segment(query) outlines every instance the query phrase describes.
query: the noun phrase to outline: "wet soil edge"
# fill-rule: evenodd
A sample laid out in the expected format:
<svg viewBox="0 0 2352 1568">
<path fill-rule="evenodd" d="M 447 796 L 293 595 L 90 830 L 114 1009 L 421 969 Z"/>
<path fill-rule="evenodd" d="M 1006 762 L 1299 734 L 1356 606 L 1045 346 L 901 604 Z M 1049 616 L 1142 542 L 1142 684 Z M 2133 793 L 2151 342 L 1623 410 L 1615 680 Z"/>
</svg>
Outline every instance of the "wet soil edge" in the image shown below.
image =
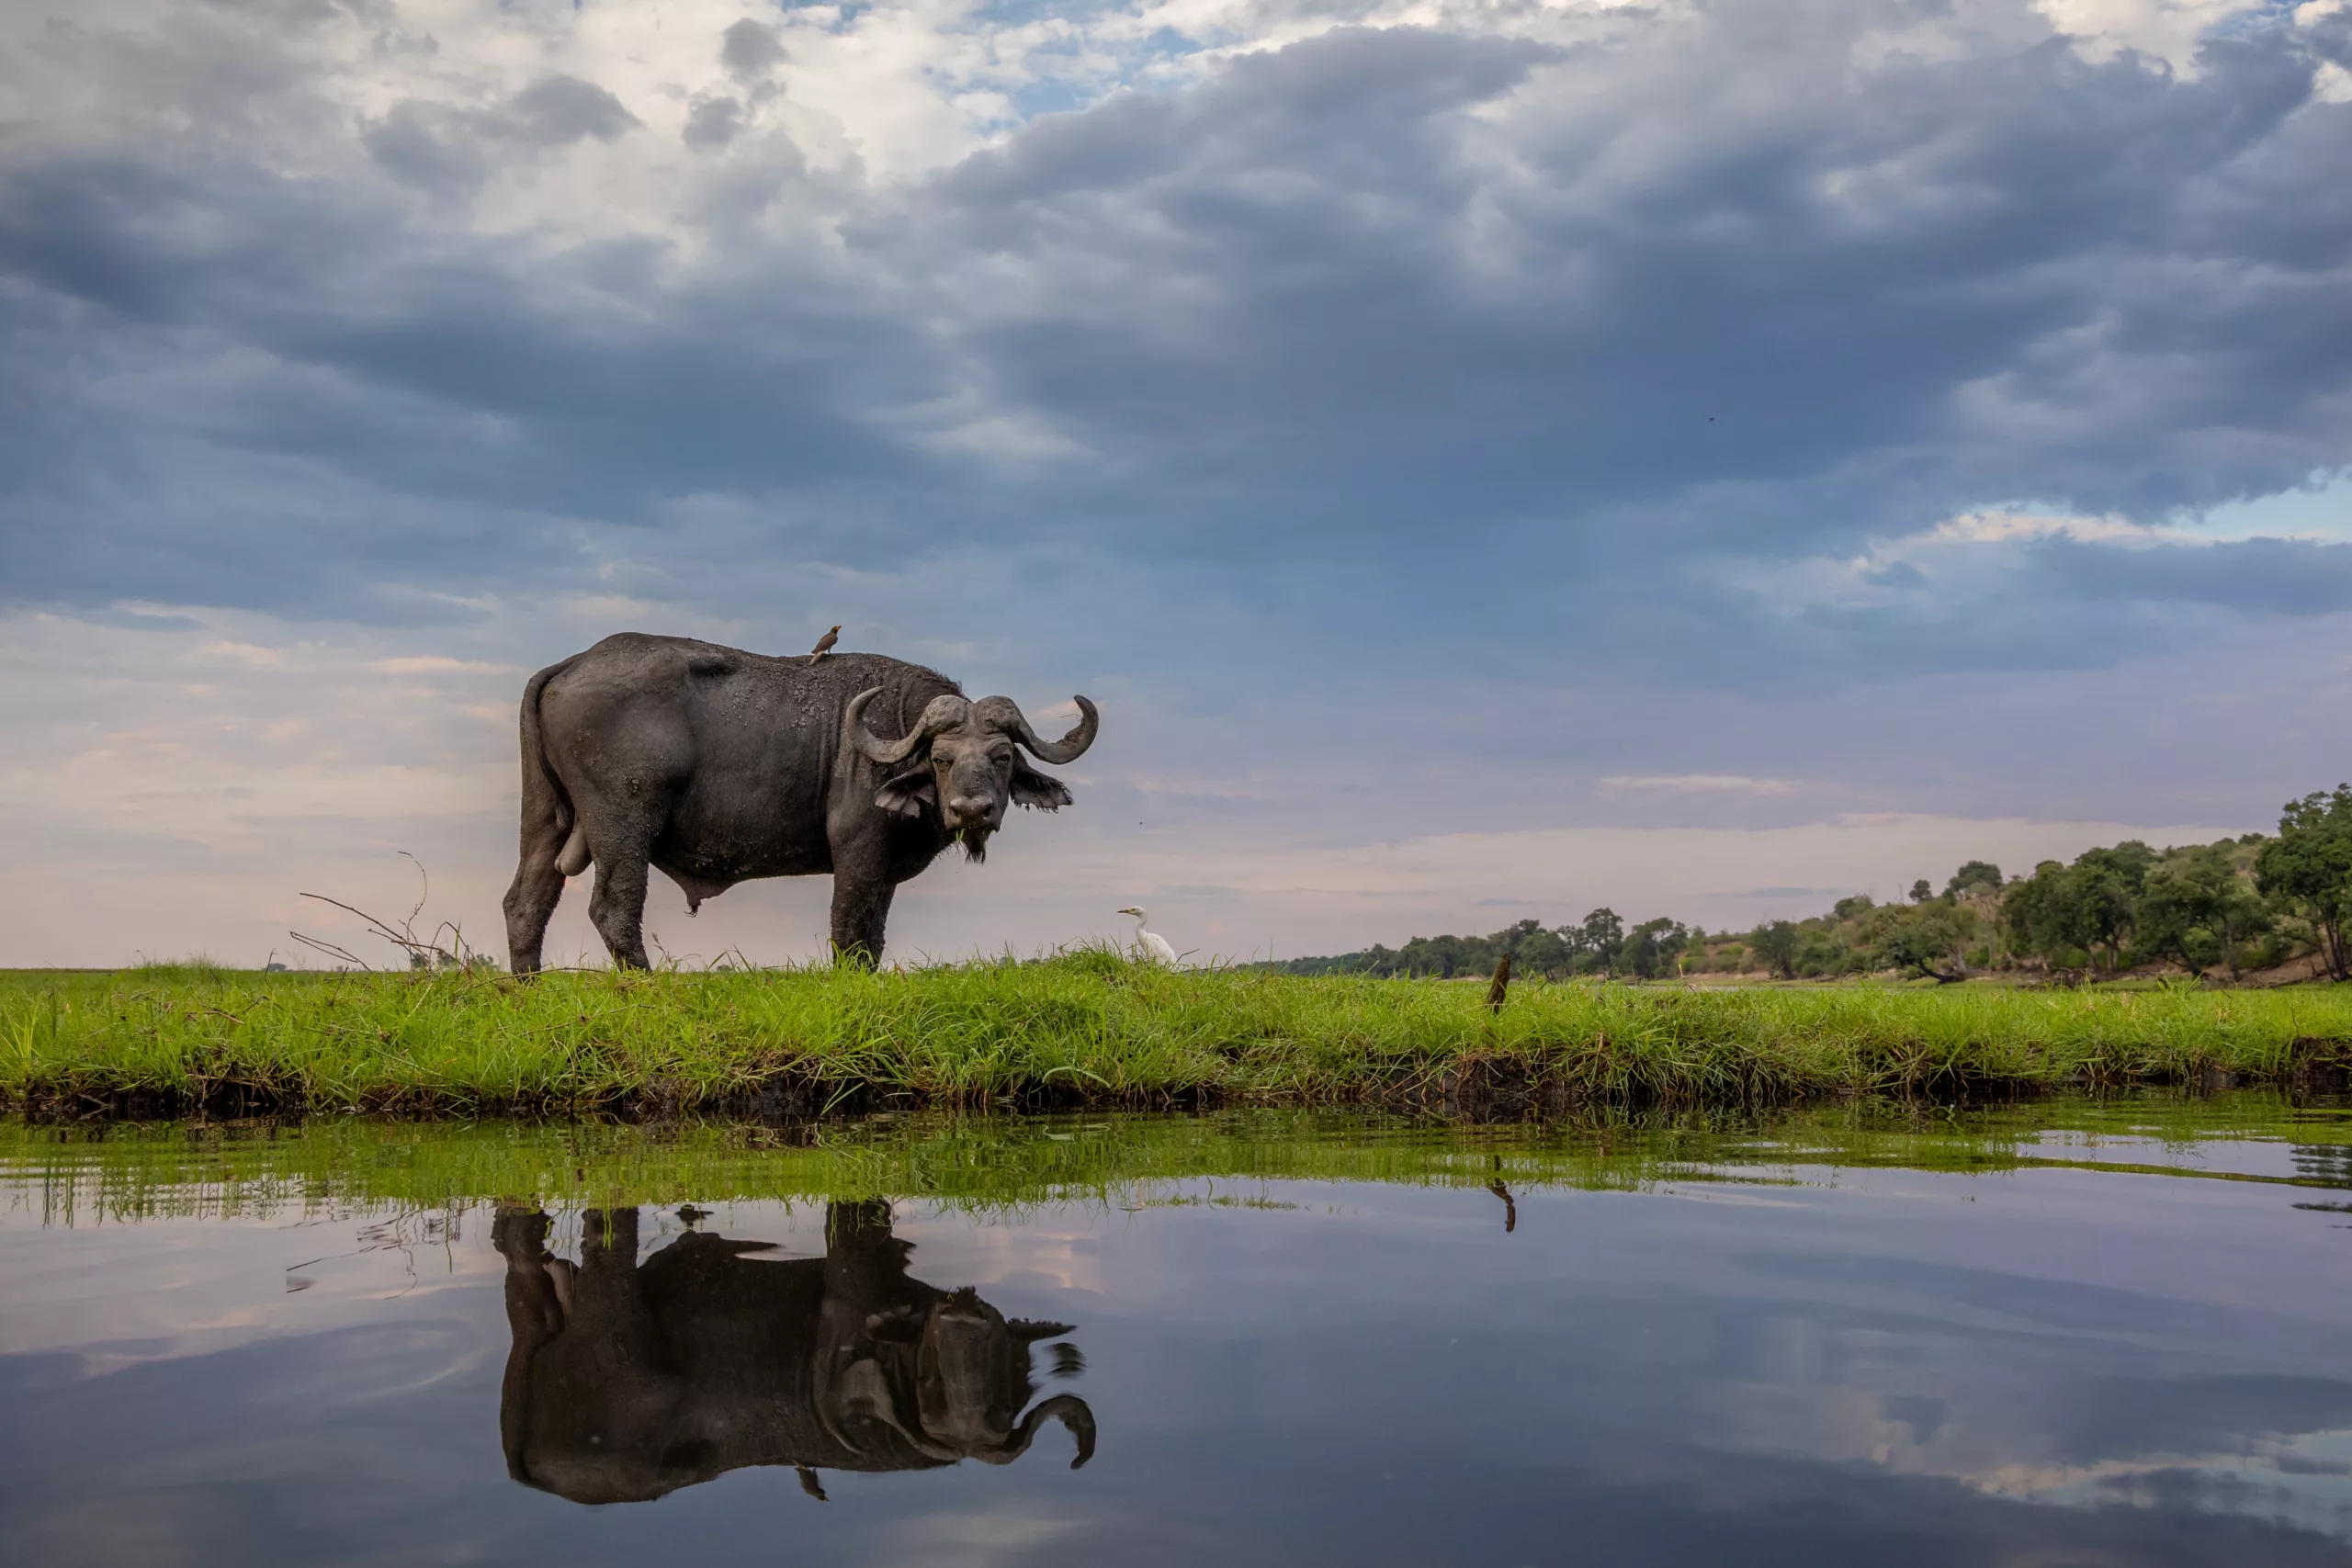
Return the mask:
<svg viewBox="0 0 2352 1568">
<path fill-rule="evenodd" d="M 2312 1041 L 2314 1050 L 2282 1072 L 2259 1074 L 2207 1070 L 2190 1075 L 2081 1075 L 2060 1078 L 1974 1078 L 1954 1076 L 1894 1086 L 1782 1090 L 1757 1084 L 1733 1095 L 1668 1092 L 1636 1084 L 1605 1093 L 1525 1062 L 1505 1059 L 1471 1060 L 1438 1072 L 1407 1072 L 1307 1091 L 1241 1093 L 1205 1087 L 1114 1093 L 1064 1080 L 1029 1084 L 989 1096 L 940 1096 L 871 1083 L 833 1081 L 784 1070 L 736 1092 L 711 1096 L 686 1085 L 656 1081 L 628 1092 L 590 1099 L 556 1094 L 471 1099 L 395 1092 L 351 1102 L 321 1102 L 299 1090 L 228 1081 L 192 1090 L 125 1089 L 93 1084 L 45 1087 L 16 1098 L 0 1097 L 0 1109 L 37 1122 L 274 1119 L 319 1114 L 373 1114 L 424 1121 L 507 1117 L 656 1122 L 684 1118 L 780 1123 L 928 1109 L 987 1109 L 1029 1113 L 1094 1110 L 1200 1111 L 1245 1107 L 1362 1108 L 1475 1122 L 1543 1121 L 1599 1110 L 1761 1111 L 1868 1099 L 1946 1106 L 2029 1102 L 2062 1093 L 2170 1088 L 2208 1093 L 2257 1086 L 2312 1095 L 2352 1093 L 2352 1070 L 2340 1042 Z"/>
</svg>

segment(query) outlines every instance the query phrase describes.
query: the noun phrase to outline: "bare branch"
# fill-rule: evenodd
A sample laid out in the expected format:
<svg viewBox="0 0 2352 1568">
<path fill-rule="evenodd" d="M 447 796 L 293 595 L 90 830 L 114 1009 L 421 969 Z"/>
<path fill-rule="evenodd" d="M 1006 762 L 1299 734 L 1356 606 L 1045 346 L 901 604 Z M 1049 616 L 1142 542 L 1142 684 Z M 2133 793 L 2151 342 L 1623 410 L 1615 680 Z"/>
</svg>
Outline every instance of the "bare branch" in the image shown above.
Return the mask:
<svg viewBox="0 0 2352 1568">
<path fill-rule="evenodd" d="M 372 972 L 372 966 L 356 955 L 335 945 L 309 937 L 299 932 L 289 931 L 288 934 L 293 940 L 309 947 Z"/>
<path fill-rule="evenodd" d="M 403 850 L 397 852 L 405 858 L 409 858 L 418 870 L 421 886 L 420 896 L 409 917 L 402 923 L 402 930 L 413 932 L 413 921 L 421 912 L 429 897 L 429 878 L 420 859 L 409 852 Z"/>
<path fill-rule="evenodd" d="M 488 961 L 466 942 L 460 927 L 453 920 L 441 920 L 427 937 L 419 937 L 414 926 L 429 896 L 429 879 L 421 860 L 407 850 L 399 852 L 417 868 L 421 885 L 419 900 L 407 916 L 397 922 L 384 919 L 345 901 L 319 894 L 304 892 L 300 897 L 321 902 L 358 918 L 369 933 L 405 951 L 413 969 L 474 968 Z M 314 949 L 369 967 L 351 953 L 318 940 L 291 933 Z"/>
<path fill-rule="evenodd" d="M 381 939 L 414 953 L 420 952 L 455 962 L 454 954 L 432 942 L 417 938 L 405 923 L 400 930 L 364 910 L 327 896 L 303 892 L 298 896 L 329 904 L 358 917 Z"/>
</svg>

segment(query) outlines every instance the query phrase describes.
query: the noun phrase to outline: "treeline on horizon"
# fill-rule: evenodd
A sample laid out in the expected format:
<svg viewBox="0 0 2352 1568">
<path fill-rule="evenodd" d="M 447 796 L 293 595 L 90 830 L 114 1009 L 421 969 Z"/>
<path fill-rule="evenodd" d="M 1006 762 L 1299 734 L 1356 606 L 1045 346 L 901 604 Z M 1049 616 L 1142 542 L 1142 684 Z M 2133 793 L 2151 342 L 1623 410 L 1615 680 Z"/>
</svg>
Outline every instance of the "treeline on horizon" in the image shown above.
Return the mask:
<svg viewBox="0 0 2352 1568">
<path fill-rule="evenodd" d="M 2159 966 L 2199 975 L 2222 968 L 2233 977 L 2314 956 L 2333 980 L 2352 978 L 2345 931 L 2352 918 L 2352 784 L 2287 805 L 2278 832 L 2157 850 L 2136 839 L 2085 852 L 2070 863 L 2045 860 L 2030 874 L 2004 876 L 1998 865 L 1972 859 L 1938 888 L 1922 878 L 1903 901 L 1880 904 L 1862 895 L 1838 899 L 1828 912 L 1804 919 L 1763 921 L 1746 932 L 1711 931 L 1664 916 L 1631 925 L 1605 906 L 1559 927 L 1529 919 L 1484 936 L 1415 937 L 1400 947 L 1272 962 L 1251 966 L 1285 974 L 1431 977 L 1487 976 L 1507 953 L 1515 975 L 1562 979 L 1581 976 L 1645 980 L 1712 973 L 1819 979 L 1877 974 L 1953 982 L 1975 973 L 2026 970 L 2098 977 Z"/>
</svg>

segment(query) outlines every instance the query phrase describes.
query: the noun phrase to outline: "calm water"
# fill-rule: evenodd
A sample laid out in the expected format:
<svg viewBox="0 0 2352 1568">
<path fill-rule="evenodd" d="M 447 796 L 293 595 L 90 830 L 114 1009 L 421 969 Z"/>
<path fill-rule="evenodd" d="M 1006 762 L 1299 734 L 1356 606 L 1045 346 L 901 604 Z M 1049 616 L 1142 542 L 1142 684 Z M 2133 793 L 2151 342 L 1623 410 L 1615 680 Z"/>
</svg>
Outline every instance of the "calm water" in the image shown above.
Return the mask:
<svg viewBox="0 0 2352 1568">
<path fill-rule="evenodd" d="M 1755 1129 L 1702 1124 L 1521 1132 L 1286 1119 L 888 1124 L 808 1134 L 345 1127 L 62 1135 L 17 1126 L 0 1138 L 0 1553 L 24 1563 L 521 1562 L 2127 1564 L 2352 1562 L 2352 1127 L 2343 1111 L 2254 1099 L 2194 1105 L 2052 1106 L 1912 1127 L 1829 1115 Z"/>
</svg>

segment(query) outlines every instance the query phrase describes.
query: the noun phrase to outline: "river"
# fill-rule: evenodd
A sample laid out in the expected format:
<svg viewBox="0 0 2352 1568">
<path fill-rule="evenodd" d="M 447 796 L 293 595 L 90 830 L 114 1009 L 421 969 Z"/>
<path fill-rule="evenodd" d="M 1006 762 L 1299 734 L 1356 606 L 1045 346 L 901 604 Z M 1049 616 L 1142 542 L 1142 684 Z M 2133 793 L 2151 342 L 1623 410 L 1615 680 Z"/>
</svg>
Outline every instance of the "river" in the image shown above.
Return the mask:
<svg viewBox="0 0 2352 1568">
<path fill-rule="evenodd" d="M 1784 1117 L 1475 1127 L 1342 1115 L 890 1118 L 812 1127 L 617 1128 L 316 1122 L 284 1127 L 6 1127 L 0 1157 L 0 1539 L 21 1563 L 995 1563 L 2280 1564 L 2352 1561 L 2352 1110 L 2252 1094 L 1931 1111 L 1822 1109 Z"/>
</svg>

